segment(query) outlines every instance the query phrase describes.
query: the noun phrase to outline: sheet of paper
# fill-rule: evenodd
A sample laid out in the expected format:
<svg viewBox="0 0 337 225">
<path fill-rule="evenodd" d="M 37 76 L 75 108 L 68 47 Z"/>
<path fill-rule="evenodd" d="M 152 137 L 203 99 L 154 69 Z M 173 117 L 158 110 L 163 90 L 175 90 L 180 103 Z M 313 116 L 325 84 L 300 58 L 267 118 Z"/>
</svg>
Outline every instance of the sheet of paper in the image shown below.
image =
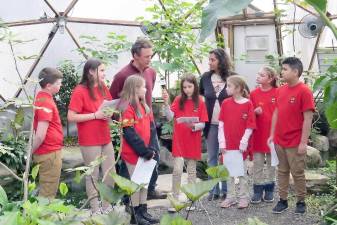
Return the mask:
<svg viewBox="0 0 337 225">
<path fill-rule="evenodd" d="M 180 117 L 176 119 L 176 120 L 178 124 L 183 123 L 197 123 L 199 122 L 199 118 L 197 117 Z"/>
<path fill-rule="evenodd" d="M 109 112 L 110 115 L 111 111 L 112 110 L 116 110 L 117 105 L 120 103 L 120 99 L 116 99 L 114 100 L 109 100 L 111 101 L 106 100 L 105 99 L 101 105 L 100 104 L 99 110 L 100 110 L 104 111 L 102 112 L 105 113 L 105 111 Z M 110 110 L 105 110 L 105 109 L 109 109 Z"/>
<path fill-rule="evenodd" d="M 269 149 L 270 147 L 271 155 L 271 166 L 272 166 L 276 167 L 279 163 L 279 162 L 275 148 L 275 146 L 273 142 L 269 142 L 271 143 L 268 143 Z"/>
<path fill-rule="evenodd" d="M 244 164 L 243 157 L 242 153 L 238 150 L 227 150 L 223 155 L 223 162 L 228 171 L 230 176 L 233 177 L 244 176 L 245 171 L 244 170 Z"/>
<path fill-rule="evenodd" d="M 158 162 L 153 159 L 149 160 L 142 159 L 144 158 L 139 157 L 134 171 L 131 177 L 131 181 L 132 181 L 140 185 L 142 184 L 146 184 L 145 188 L 147 188 L 147 187 L 149 183 L 154 169 L 157 163 Z"/>
</svg>

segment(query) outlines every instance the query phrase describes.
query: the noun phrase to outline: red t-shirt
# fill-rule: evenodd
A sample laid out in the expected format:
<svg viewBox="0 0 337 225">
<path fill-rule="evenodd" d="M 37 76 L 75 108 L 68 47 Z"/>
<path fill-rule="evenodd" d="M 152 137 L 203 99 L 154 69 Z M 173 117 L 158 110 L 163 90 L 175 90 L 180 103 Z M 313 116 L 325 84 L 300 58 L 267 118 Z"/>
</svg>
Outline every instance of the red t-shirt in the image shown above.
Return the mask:
<svg viewBox="0 0 337 225">
<path fill-rule="evenodd" d="M 109 125 L 108 121 L 99 119 L 94 119 L 88 121 L 77 123 L 79 146 L 95 146 L 104 145 L 111 142 L 110 131 Z M 103 87 L 106 96 L 102 95 L 98 87 L 94 87 L 94 92 L 96 99 L 95 101 L 90 97 L 89 90 L 86 86 L 82 85 L 78 85 L 73 91 L 71 98 L 70 103 L 68 108 L 80 114 L 84 114 L 95 113 L 99 108 L 103 101 L 104 100 L 110 100 L 112 99 L 108 89 L 104 84 Z"/>
<path fill-rule="evenodd" d="M 267 91 L 262 91 L 259 87 L 250 93 L 250 98 L 252 102 L 254 109 L 258 107 L 262 107 L 262 114 L 256 115 L 256 125 L 257 129 L 253 131 L 252 142 L 253 146 L 252 148 L 253 152 L 270 153 L 270 150 L 267 144 L 267 141 L 270 135 L 271 124 L 272 116 L 276 106 L 276 88 L 273 88 Z"/>
<path fill-rule="evenodd" d="M 224 124 L 224 133 L 226 144 L 226 150 L 239 150 L 240 141 L 244 134 L 245 129 L 249 128 L 254 129 L 256 128 L 254 109 L 251 101 L 246 101 L 248 102 L 242 104 L 236 103 L 232 97 L 231 97 L 224 100 L 221 106 L 219 117 L 219 121 L 222 121 Z M 251 147 L 251 141 L 247 150 L 244 155 L 245 160 L 250 151 Z"/>
<path fill-rule="evenodd" d="M 285 148 L 289 148 L 298 147 L 300 142 L 302 133 L 302 129 L 304 118 L 303 113 L 308 110 L 313 111 L 315 110 L 313 95 L 311 91 L 305 84 L 300 82 L 296 86 L 290 87 L 286 84 L 277 89 L 277 101 L 276 106 L 278 110 L 278 117 L 275 129 L 275 135 L 274 142 L 279 145 Z"/>
<path fill-rule="evenodd" d="M 130 126 L 133 126 L 136 132 L 144 142 L 146 146 L 148 146 L 150 141 L 151 132 L 150 130 L 151 112 L 150 114 L 146 114 L 144 109 L 143 106 L 139 106 L 140 112 L 142 116 L 141 118 L 138 117 L 134 108 L 130 105 L 129 105 L 122 115 L 122 121 L 127 120 L 129 121 L 134 120 L 134 123 Z M 136 164 L 138 160 L 138 156 L 131 146 L 127 143 L 125 139 L 123 137 L 122 150 L 121 155 L 122 159 L 129 163 L 134 165 Z"/>
<path fill-rule="evenodd" d="M 39 155 L 43 154 L 47 154 L 54 151 L 60 150 L 63 146 L 63 132 L 59 112 L 55 103 L 52 96 L 48 93 L 41 91 L 37 94 L 34 106 L 39 107 L 43 108 L 35 108 L 34 121 L 34 130 L 36 133 L 38 122 L 41 121 L 48 121 L 49 124 L 45 138 L 43 142 L 39 147 L 39 148 L 35 150 L 34 154 L 38 154 Z"/>
<path fill-rule="evenodd" d="M 173 111 L 174 115 L 174 123 L 173 142 L 172 153 L 174 157 L 180 157 L 199 160 L 201 157 L 201 131 L 194 131 L 184 123 L 177 124 L 176 119 L 180 117 L 198 117 L 200 122 L 208 122 L 208 117 L 205 103 L 201 97 L 199 97 L 199 105 L 197 109 L 194 109 L 194 104 L 192 99 L 187 99 L 184 105 L 184 109 L 182 111 L 179 107 L 180 96 L 177 96 L 173 102 L 171 106 L 171 110 Z"/>
</svg>

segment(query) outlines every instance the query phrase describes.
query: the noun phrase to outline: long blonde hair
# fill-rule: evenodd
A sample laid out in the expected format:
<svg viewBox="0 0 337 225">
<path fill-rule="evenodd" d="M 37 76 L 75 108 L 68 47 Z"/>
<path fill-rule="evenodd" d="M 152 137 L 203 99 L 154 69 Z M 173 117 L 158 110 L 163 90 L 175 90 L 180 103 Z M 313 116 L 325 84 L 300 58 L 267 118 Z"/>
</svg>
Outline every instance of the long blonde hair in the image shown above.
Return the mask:
<svg viewBox="0 0 337 225">
<path fill-rule="evenodd" d="M 142 87 L 143 83 L 144 85 L 146 80 L 139 75 L 137 74 L 129 76 L 126 80 L 125 80 L 123 88 L 120 94 L 120 98 L 122 102 L 127 102 L 135 109 L 136 113 L 137 116 L 141 118 L 142 116 L 141 112 L 139 108 L 139 103 L 144 107 L 146 114 L 150 114 L 150 109 L 148 105 L 146 103 L 145 96 L 141 97 L 140 98 L 137 94 L 137 90 Z"/>
<path fill-rule="evenodd" d="M 268 77 L 273 79 L 271 83 L 271 86 L 275 88 L 279 87 L 278 86 L 278 82 L 277 84 L 278 78 L 278 76 L 276 70 L 269 66 L 263 66 L 262 69 L 264 71 L 267 73 Z"/>
<path fill-rule="evenodd" d="M 233 75 L 227 78 L 227 82 L 228 82 L 232 83 L 235 87 L 240 89 L 242 96 L 246 98 L 249 98 L 249 95 L 250 91 L 248 86 L 244 78 L 245 77 L 243 77 L 239 75 Z"/>
</svg>

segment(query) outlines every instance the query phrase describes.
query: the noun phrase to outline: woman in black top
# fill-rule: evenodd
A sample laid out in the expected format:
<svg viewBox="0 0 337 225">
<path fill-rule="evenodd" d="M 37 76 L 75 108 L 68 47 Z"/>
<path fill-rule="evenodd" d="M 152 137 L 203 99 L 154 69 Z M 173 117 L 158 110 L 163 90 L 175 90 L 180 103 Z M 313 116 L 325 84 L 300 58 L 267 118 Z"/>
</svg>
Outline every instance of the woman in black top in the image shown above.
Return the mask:
<svg viewBox="0 0 337 225">
<path fill-rule="evenodd" d="M 228 56 L 224 50 L 220 48 L 218 48 L 209 52 L 209 67 L 210 71 L 207 72 L 202 75 L 200 81 L 200 94 L 204 96 L 209 120 L 205 125 L 204 132 L 206 139 L 208 158 L 208 166 L 210 167 L 218 165 L 219 150 L 218 135 L 218 118 L 221 104 L 224 99 L 228 97 L 226 90 L 226 81 L 227 77 L 233 74 L 230 70 L 230 61 Z M 209 201 L 214 200 L 219 198 L 221 194 L 224 200 L 226 197 L 227 187 L 226 182 L 222 182 L 221 187 L 221 193 L 219 185 L 215 186 L 209 194 L 208 199 Z"/>
</svg>

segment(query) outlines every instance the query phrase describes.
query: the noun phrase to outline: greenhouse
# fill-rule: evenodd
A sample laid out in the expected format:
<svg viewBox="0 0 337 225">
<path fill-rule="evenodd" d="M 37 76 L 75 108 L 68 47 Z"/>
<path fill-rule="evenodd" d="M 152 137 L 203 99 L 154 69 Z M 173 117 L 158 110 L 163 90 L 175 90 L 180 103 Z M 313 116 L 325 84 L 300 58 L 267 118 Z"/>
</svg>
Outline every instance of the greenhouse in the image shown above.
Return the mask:
<svg viewBox="0 0 337 225">
<path fill-rule="evenodd" d="M 3 2 L 0 12 L 0 184 L 0 224 L 176 224 L 277 224 L 337 224 L 337 167 L 337 0 L 98 0 L 12 0 Z"/>
</svg>

